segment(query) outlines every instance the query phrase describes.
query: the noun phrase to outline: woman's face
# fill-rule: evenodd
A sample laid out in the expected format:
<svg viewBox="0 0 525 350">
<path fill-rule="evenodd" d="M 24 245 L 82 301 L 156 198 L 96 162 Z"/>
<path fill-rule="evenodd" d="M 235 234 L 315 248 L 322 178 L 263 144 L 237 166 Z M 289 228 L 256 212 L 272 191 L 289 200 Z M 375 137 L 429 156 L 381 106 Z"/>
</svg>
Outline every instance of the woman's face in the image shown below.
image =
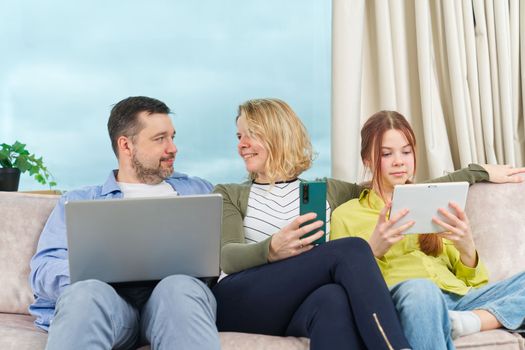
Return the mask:
<svg viewBox="0 0 525 350">
<path fill-rule="evenodd" d="M 382 141 L 382 146 L 380 151 L 381 161 L 382 183 L 385 190 L 392 190 L 395 185 L 400 184 L 404 184 L 413 177 L 414 173 L 414 150 L 413 150 L 404 134 L 400 131 L 395 129 L 391 129 L 384 133 Z"/>
<path fill-rule="evenodd" d="M 261 143 L 261 142 L 254 138 L 249 134 L 246 118 L 242 116 L 237 119 L 238 153 L 244 161 L 246 169 L 248 172 L 256 174 L 256 182 L 265 183 L 269 182 L 265 174 L 265 167 L 268 156 L 268 152 Z"/>
</svg>

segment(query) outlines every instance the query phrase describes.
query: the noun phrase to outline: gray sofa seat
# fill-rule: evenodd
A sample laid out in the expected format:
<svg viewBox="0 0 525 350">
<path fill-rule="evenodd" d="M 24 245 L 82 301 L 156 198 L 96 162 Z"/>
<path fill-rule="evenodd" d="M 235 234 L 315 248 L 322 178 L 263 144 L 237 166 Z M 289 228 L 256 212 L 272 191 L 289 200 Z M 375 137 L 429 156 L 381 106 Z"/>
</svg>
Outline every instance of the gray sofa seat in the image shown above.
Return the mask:
<svg viewBox="0 0 525 350">
<path fill-rule="evenodd" d="M 48 334 L 33 327 L 33 319 L 27 312 L 28 305 L 32 302 L 32 293 L 28 283 L 29 261 L 35 250 L 40 232 L 59 196 L 17 193 L 0 192 L 0 265 L 3 269 L 0 278 L 0 350 L 35 350 L 44 349 Z M 501 280 L 523 270 L 525 265 L 525 196 L 525 183 L 500 185 L 488 184 L 476 184 L 470 188 L 467 208 L 479 253 L 489 269 L 491 281 Z M 251 349 L 278 350 L 283 349 L 296 350 L 306 350 L 309 346 L 308 340 L 303 338 L 279 337 L 229 332 L 220 333 L 222 348 L 226 350 Z M 459 338 L 455 342 L 458 349 L 525 350 L 525 341 L 520 335 L 501 330 L 493 330 Z M 146 345 L 142 350 L 150 348 Z"/>
</svg>

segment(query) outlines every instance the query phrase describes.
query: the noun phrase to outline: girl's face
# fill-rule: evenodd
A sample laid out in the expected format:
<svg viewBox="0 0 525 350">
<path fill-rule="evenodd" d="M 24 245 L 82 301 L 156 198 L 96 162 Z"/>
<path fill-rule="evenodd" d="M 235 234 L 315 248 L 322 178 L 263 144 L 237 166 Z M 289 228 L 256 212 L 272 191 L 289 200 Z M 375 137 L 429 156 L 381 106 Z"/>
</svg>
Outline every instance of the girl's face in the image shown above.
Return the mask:
<svg viewBox="0 0 525 350">
<path fill-rule="evenodd" d="M 413 150 L 404 134 L 400 131 L 395 129 L 391 129 L 384 133 L 380 152 L 381 160 L 382 183 L 384 190 L 391 191 L 396 184 L 404 184 L 413 177 L 414 173 L 414 150 Z"/>
<path fill-rule="evenodd" d="M 261 142 L 251 136 L 248 130 L 247 122 L 244 116 L 240 116 L 237 120 L 238 153 L 244 161 L 246 169 L 249 173 L 256 173 L 256 182 L 265 183 L 269 182 L 265 174 L 265 167 L 268 157 L 268 152 L 262 144 Z"/>
</svg>

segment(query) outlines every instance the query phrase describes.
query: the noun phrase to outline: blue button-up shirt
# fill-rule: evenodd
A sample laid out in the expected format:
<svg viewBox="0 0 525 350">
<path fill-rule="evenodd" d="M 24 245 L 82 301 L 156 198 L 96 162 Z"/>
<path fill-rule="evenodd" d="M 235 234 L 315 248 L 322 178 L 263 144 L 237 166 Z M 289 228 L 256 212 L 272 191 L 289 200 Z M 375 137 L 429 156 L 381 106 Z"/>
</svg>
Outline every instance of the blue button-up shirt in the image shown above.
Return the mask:
<svg viewBox="0 0 525 350">
<path fill-rule="evenodd" d="M 66 287 L 70 284 L 68 260 L 68 255 L 64 205 L 66 201 L 122 198 L 123 194 L 115 179 L 116 171 L 112 171 L 107 180 L 102 186 L 92 186 L 77 190 L 68 192 L 61 197 L 48 219 L 40 236 L 36 252 L 31 261 L 30 283 L 36 300 L 29 308 L 30 313 L 36 317 L 35 324 L 42 329 L 47 330 L 54 314 L 56 301 Z M 202 179 L 175 172 L 171 177 L 165 180 L 181 195 L 204 194 L 211 192 L 213 188 L 212 184 Z"/>
</svg>

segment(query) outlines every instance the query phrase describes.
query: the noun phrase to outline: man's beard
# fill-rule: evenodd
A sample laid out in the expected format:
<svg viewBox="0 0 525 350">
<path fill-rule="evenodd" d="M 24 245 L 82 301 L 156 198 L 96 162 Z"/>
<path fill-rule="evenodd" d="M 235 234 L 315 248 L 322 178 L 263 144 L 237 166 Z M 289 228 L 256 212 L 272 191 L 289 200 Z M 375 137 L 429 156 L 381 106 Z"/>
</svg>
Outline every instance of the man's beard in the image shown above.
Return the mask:
<svg viewBox="0 0 525 350">
<path fill-rule="evenodd" d="M 133 152 L 131 162 L 132 166 L 135 171 L 137 179 L 142 183 L 147 184 L 153 185 L 158 184 L 173 174 L 174 171 L 173 166 L 166 168 L 162 167 L 160 161 L 157 167 L 148 167 L 138 159 L 136 152 Z M 168 160 L 174 157 L 166 157 L 159 160 L 162 161 Z"/>
</svg>

